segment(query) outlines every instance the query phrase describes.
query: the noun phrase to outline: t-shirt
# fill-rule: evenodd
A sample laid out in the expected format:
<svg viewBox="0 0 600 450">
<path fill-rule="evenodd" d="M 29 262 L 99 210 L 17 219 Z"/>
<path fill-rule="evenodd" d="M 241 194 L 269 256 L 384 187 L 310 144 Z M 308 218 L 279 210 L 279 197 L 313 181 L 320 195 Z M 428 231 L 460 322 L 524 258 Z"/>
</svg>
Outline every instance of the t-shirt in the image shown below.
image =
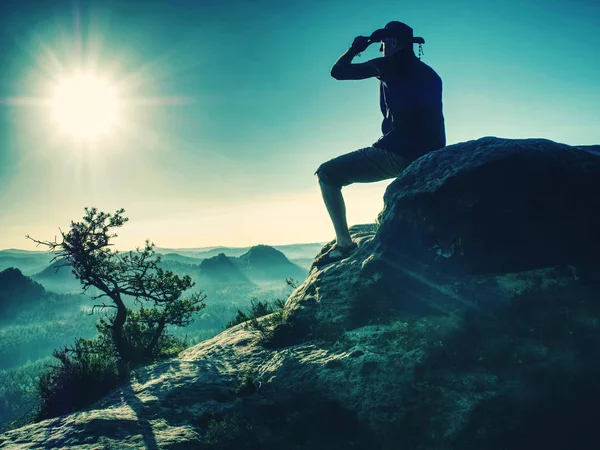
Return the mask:
<svg viewBox="0 0 600 450">
<path fill-rule="evenodd" d="M 442 81 L 438 74 L 430 67 L 418 59 L 412 50 L 408 52 L 399 52 L 393 55 L 374 59 L 380 71 L 380 105 L 383 116 L 382 129 L 383 136 L 372 146 L 396 152 L 409 159 L 413 160 L 429 152 L 446 146 L 445 128 L 442 104 Z"/>
</svg>

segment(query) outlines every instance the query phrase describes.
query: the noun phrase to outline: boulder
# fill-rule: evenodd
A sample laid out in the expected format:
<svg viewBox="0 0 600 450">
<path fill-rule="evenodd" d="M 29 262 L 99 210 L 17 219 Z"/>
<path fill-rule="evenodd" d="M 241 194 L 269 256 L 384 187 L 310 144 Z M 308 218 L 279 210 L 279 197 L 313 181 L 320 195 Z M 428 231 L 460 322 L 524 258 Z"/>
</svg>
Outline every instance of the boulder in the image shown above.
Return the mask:
<svg viewBox="0 0 600 450">
<path fill-rule="evenodd" d="M 241 324 L 184 351 L 178 358 L 137 370 L 129 383 L 86 410 L 0 434 L 0 446 L 83 449 L 104 448 L 297 449 L 441 450 L 452 449 L 597 449 L 595 407 L 600 400 L 600 266 L 593 257 L 600 247 L 593 230 L 597 229 L 600 147 L 571 147 L 541 139 L 513 140 L 490 137 L 444 148 L 415 161 L 387 190 L 379 223 L 351 228 L 359 249 L 348 259 L 311 271 L 305 282 L 290 295 L 283 313 L 259 320 L 264 326 L 249 327 Z"/>
<path fill-rule="evenodd" d="M 382 252 L 392 259 L 395 254 L 410 255 L 447 273 L 465 274 L 513 272 L 557 265 L 584 264 L 596 263 L 600 243 L 600 150 L 600 146 L 570 146 L 543 139 L 522 139 L 516 140 L 488 137 L 447 147 L 420 158 L 389 186 L 384 197 L 385 206 L 380 218 L 382 225 L 378 241 Z"/>
</svg>

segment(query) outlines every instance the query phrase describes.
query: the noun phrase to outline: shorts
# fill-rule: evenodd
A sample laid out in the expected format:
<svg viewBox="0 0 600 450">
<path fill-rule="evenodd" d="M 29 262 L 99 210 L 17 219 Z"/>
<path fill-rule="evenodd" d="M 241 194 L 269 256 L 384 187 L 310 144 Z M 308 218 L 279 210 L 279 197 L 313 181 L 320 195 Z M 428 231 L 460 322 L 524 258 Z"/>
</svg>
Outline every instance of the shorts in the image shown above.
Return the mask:
<svg viewBox="0 0 600 450">
<path fill-rule="evenodd" d="M 330 160 L 322 164 L 315 173 L 321 182 L 329 185 L 340 186 L 340 187 L 349 185 L 353 183 L 366 183 L 375 182 L 398 177 L 410 163 L 409 160 L 396 153 L 383 149 L 372 147 L 366 147 L 340 156 Z"/>
</svg>

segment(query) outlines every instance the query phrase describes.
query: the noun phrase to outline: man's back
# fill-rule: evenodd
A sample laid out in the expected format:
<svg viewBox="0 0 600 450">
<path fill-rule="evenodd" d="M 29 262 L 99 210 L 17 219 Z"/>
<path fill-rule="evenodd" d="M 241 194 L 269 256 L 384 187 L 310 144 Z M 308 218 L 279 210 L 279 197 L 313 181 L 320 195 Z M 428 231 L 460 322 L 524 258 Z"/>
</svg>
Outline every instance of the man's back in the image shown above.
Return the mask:
<svg viewBox="0 0 600 450">
<path fill-rule="evenodd" d="M 410 159 L 415 159 L 425 153 L 445 146 L 445 126 L 443 114 L 442 93 L 442 81 L 438 74 L 429 66 L 418 59 L 410 49 L 387 57 L 377 58 L 371 61 L 379 67 L 380 93 L 380 105 L 383 116 L 382 131 L 384 135 L 374 146 L 400 153 Z"/>
</svg>

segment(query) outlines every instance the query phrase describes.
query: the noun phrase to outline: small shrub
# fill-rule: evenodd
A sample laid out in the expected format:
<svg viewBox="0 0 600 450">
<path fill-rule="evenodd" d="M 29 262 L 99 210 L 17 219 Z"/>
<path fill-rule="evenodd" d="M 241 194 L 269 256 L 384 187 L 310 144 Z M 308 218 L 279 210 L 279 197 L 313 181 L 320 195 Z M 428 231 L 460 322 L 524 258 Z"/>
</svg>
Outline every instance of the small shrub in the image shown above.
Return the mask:
<svg viewBox="0 0 600 450">
<path fill-rule="evenodd" d="M 242 448 L 246 449 L 251 448 L 260 448 L 256 439 L 252 432 L 252 427 L 250 423 L 236 415 L 220 419 L 210 419 L 208 423 L 206 431 L 201 441 L 200 449 L 221 450 L 226 450 L 238 448 Z"/>
<path fill-rule="evenodd" d="M 119 360 L 117 351 L 111 340 L 109 323 L 102 317 L 97 326 L 100 335 L 94 339 L 77 339 L 73 348 L 66 347 L 53 351 L 53 356 L 59 360 L 59 365 L 47 365 L 48 369 L 40 374 L 37 390 L 37 396 L 40 403 L 39 411 L 35 417 L 36 421 L 69 413 L 79 410 L 90 405 L 115 389 L 127 378 L 130 370 L 157 360 L 170 358 L 176 356 L 187 347 L 187 340 L 163 332 L 151 355 L 146 353 L 147 343 L 154 334 L 154 330 L 145 328 L 135 319 L 136 315 L 132 312 L 132 320 L 125 324 L 125 339 L 128 344 L 128 353 L 132 356 L 127 365 L 127 372 L 119 374 Z"/>
<path fill-rule="evenodd" d="M 266 301 L 264 302 L 258 301 L 255 297 L 251 301 L 250 312 L 244 312 L 238 308 L 236 317 L 227 324 L 225 329 L 230 328 L 241 323 L 246 323 L 245 329 L 259 332 L 265 338 L 271 338 L 271 332 L 273 327 L 285 322 L 284 317 L 284 310 L 286 301 L 281 299 L 276 299 L 271 302 Z M 298 282 L 288 277 L 284 282 L 293 290 L 297 288 Z M 259 321 L 258 319 L 268 315 L 273 315 Z"/>
<path fill-rule="evenodd" d="M 286 322 L 284 309 L 285 303 L 279 299 L 274 302 L 274 310 L 271 311 L 268 316 L 256 317 L 252 317 L 245 323 L 244 328 L 247 330 L 258 333 L 264 342 L 270 341 L 273 337 L 275 328 L 280 325 L 284 324 Z"/>
<path fill-rule="evenodd" d="M 98 400 L 120 384 L 120 379 L 117 366 L 117 358 L 115 352 L 109 352 L 96 341 L 85 339 L 78 339 L 73 348 L 65 347 L 54 351 L 53 356 L 59 360 L 60 365 L 50 365 L 48 370 L 41 373 L 37 388 L 37 393 L 40 403 L 39 410 L 35 416 L 36 421 L 70 413 L 83 408 Z"/>
<path fill-rule="evenodd" d="M 238 386 L 234 389 L 234 393 L 241 396 L 250 394 L 254 393 L 257 389 L 257 385 L 258 383 L 251 370 L 246 370 L 243 375 Z"/>
<path fill-rule="evenodd" d="M 276 327 L 286 322 L 284 311 L 285 301 L 277 299 L 272 302 L 261 302 L 254 299 L 251 302 L 250 312 L 246 312 L 238 309 L 237 315 L 232 321 L 227 324 L 227 328 L 243 323 L 243 329 L 259 334 L 263 343 L 270 342 L 273 338 Z"/>
<path fill-rule="evenodd" d="M 251 301 L 250 309 L 247 313 L 239 309 L 238 308 L 236 317 L 227 324 L 225 328 L 230 328 L 241 323 L 248 322 L 256 322 L 258 318 L 283 310 L 285 303 L 282 299 L 277 299 L 271 302 L 265 301 L 266 302 L 258 301 L 255 297 Z"/>
<path fill-rule="evenodd" d="M 238 308 L 236 317 L 230 321 L 225 325 L 225 329 L 227 329 L 239 324 L 243 323 L 249 320 L 250 318 L 246 313 L 239 309 Z"/>
</svg>

